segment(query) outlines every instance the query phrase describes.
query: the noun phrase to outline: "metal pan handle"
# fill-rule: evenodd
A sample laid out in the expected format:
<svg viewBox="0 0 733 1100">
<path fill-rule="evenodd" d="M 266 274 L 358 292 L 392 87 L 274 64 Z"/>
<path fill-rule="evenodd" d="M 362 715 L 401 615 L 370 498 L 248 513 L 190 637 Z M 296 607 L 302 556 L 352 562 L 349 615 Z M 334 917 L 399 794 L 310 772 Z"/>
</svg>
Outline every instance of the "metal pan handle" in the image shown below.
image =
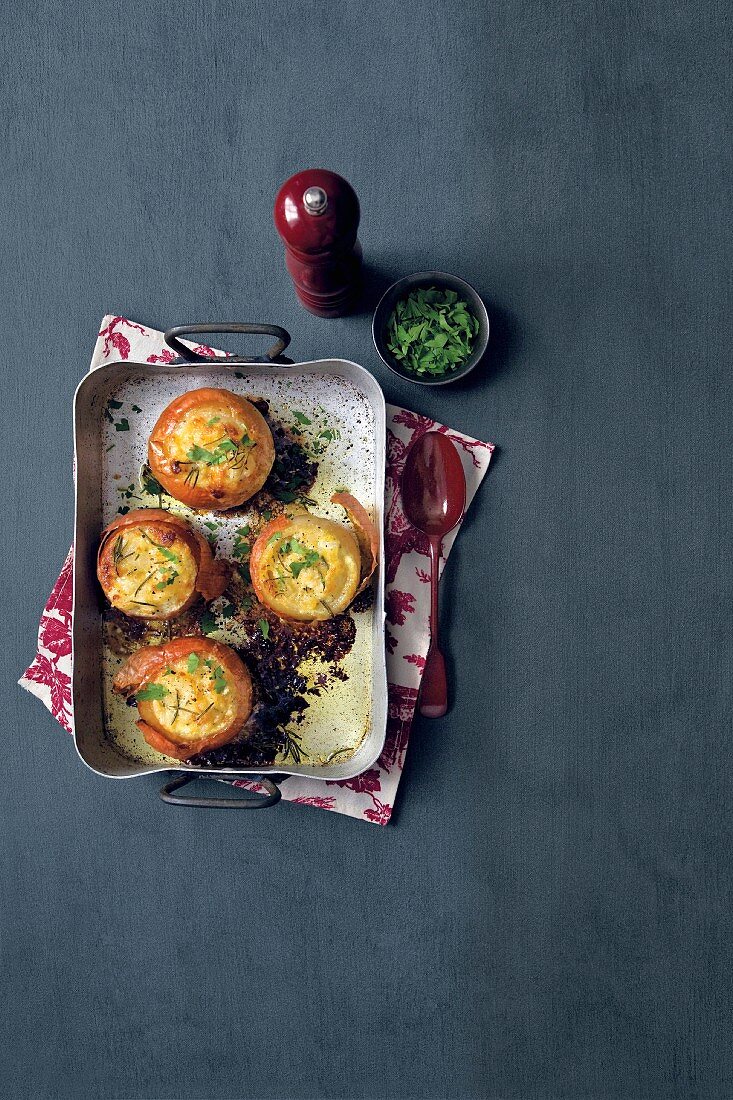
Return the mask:
<svg viewBox="0 0 733 1100">
<path fill-rule="evenodd" d="M 194 324 L 176 326 L 167 330 L 164 335 L 165 342 L 184 361 L 190 363 L 211 363 L 211 357 L 196 352 L 180 341 L 180 336 L 220 333 L 232 333 L 252 335 L 269 335 L 277 338 L 275 344 L 261 357 L 227 356 L 227 363 L 274 363 L 290 365 L 292 360 L 285 358 L 282 354 L 291 342 L 290 334 L 280 326 L 271 325 L 223 322 Z"/>
<path fill-rule="evenodd" d="M 174 793 L 188 783 L 199 778 L 216 778 L 208 774 L 183 773 L 160 788 L 160 797 L 164 802 L 176 806 L 230 809 L 256 809 L 269 807 L 277 803 L 281 798 L 281 791 L 275 783 L 263 776 L 252 777 L 269 792 L 264 795 L 250 795 L 244 798 L 202 798 L 178 796 Z"/>
</svg>

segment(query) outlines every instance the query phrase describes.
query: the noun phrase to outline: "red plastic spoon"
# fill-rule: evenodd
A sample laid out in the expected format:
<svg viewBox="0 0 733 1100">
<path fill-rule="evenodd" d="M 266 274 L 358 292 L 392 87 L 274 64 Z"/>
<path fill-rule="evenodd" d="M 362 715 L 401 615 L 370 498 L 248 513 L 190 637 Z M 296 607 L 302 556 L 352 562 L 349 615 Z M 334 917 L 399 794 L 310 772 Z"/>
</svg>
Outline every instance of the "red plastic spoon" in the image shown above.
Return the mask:
<svg viewBox="0 0 733 1100">
<path fill-rule="evenodd" d="M 406 517 L 413 526 L 428 536 L 430 542 L 431 578 L 430 646 L 423 675 L 419 704 L 420 713 L 425 717 L 438 718 L 447 712 L 447 687 L 445 663 L 438 641 L 438 594 L 440 554 L 442 540 L 460 521 L 464 515 L 466 490 L 464 470 L 457 449 L 446 436 L 430 430 L 412 443 L 406 459 L 401 482 L 403 507 Z"/>
</svg>

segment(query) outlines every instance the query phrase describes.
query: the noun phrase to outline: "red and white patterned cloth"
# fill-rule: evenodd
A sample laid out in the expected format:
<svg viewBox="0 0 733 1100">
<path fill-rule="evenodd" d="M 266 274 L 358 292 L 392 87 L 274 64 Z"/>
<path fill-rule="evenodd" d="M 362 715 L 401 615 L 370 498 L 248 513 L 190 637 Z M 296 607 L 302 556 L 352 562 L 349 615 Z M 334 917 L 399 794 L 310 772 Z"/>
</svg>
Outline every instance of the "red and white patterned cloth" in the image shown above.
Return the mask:
<svg viewBox="0 0 733 1100">
<path fill-rule="evenodd" d="M 468 508 L 488 468 L 495 445 L 471 438 L 414 412 L 387 405 L 386 560 L 387 667 L 389 686 L 389 714 L 385 749 L 376 765 L 353 779 L 335 782 L 290 777 L 281 783 L 283 800 L 324 808 L 385 826 L 390 818 L 402 770 L 419 687 L 429 643 L 429 573 L 427 569 L 427 542 L 408 525 L 400 506 L 399 481 L 409 443 L 430 429 L 444 433 L 455 443 L 465 468 Z M 40 620 L 37 656 L 18 683 L 40 699 L 66 731 L 72 731 L 71 688 L 71 632 L 73 552 L 71 548 Z M 133 323 L 122 317 L 106 316 L 103 321 L 89 370 L 117 359 L 167 363 L 174 359 L 160 332 Z M 458 527 L 443 541 L 443 567 L 458 532 Z M 221 354 L 203 346 L 196 350 L 212 355 Z M 255 787 L 247 782 L 237 781 L 235 785 Z"/>
</svg>

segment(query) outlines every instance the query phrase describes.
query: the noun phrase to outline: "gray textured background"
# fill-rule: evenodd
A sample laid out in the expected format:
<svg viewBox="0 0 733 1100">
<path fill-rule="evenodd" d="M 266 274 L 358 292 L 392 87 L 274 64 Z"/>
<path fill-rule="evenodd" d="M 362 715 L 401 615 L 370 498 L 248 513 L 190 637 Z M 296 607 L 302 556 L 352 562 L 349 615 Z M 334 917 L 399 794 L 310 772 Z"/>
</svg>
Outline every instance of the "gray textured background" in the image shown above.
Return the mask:
<svg viewBox="0 0 733 1100">
<path fill-rule="evenodd" d="M 726 3 L 515 3 L 279 3 L 16 0 L 3 14 L 0 302 L 4 410 L 3 547 L 9 557 L 2 592 L 5 723 L 2 846 L 2 1013 L 0 1089 L 13 1098 L 668 1098 L 733 1096 L 731 831 L 731 248 L 730 15 Z M 70 400 L 106 311 L 157 326 L 216 318 L 278 321 L 291 330 L 297 357 L 344 355 L 372 367 L 388 396 L 501 445 L 446 574 L 444 615 L 458 696 L 448 719 L 415 728 L 395 826 L 385 830 L 297 806 L 244 816 L 172 811 L 156 799 L 157 780 L 105 783 L 79 765 L 67 735 L 13 682 L 32 655 L 37 617 L 69 544 L 72 520 Z M 386 375 L 371 349 L 368 313 L 325 323 L 296 306 L 270 218 L 275 189 L 292 170 L 317 163 L 342 171 L 362 197 L 364 251 L 372 266 L 367 304 L 385 279 L 427 266 L 444 267 L 472 280 L 488 301 L 494 327 L 491 359 L 469 386 L 425 393 Z"/>
</svg>

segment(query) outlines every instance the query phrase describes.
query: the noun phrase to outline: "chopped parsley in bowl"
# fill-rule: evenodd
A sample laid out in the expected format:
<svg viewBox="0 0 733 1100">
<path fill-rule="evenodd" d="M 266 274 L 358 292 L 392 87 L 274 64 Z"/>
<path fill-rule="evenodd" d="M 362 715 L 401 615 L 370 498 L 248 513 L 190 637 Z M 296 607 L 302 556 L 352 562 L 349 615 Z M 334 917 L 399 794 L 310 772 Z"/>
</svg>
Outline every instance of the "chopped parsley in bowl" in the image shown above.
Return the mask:
<svg viewBox="0 0 733 1100">
<path fill-rule="evenodd" d="M 407 277 L 394 284 L 381 299 L 373 318 L 373 335 L 376 348 L 386 365 L 402 377 L 421 384 L 445 384 L 465 375 L 479 362 L 486 349 L 489 331 L 488 315 L 480 297 L 472 287 L 457 277 L 440 272 L 421 272 Z"/>
<path fill-rule="evenodd" d="M 416 289 L 397 301 L 388 322 L 387 335 L 387 348 L 402 365 L 418 374 L 440 375 L 455 370 L 470 358 L 474 340 L 479 330 L 478 320 L 470 311 L 470 306 L 453 290 L 431 287 Z"/>
</svg>

